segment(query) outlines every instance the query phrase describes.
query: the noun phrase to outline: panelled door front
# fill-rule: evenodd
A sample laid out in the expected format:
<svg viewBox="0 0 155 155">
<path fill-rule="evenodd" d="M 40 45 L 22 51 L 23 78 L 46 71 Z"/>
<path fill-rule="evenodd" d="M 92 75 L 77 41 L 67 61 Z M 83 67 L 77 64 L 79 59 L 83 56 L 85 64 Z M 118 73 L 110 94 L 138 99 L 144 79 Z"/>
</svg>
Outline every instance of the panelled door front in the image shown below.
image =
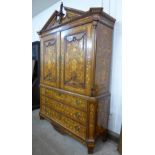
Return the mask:
<svg viewBox="0 0 155 155">
<path fill-rule="evenodd" d="M 61 32 L 61 88 L 69 91 L 74 92 L 85 95 L 90 95 L 91 81 L 91 73 L 92 49 L 92 33 L 91 28 L 92 28 L 90 24 L 85 25 L 77 27 L 71 29 L 65 30 Z"/>
<path fill-rule="evenodd" d="M 59 43 L 60 38 L 60 34 L 58 32 L 53 34 L 52 34 L 43 38 L 41 41 L 41 59 L 41 83 L 49 85 L 55 87 L 59 87 L 59 61 L 60 45 L 60 41 Z"/>
</svg>

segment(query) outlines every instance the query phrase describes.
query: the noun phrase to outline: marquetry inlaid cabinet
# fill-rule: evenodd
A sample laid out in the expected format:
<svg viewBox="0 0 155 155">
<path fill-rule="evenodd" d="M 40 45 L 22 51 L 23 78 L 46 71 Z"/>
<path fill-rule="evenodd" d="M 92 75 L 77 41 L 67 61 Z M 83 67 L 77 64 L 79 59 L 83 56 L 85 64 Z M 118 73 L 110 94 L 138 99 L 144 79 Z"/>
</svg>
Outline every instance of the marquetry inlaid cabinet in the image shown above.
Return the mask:
<svg viewBox="0 0 155 155">
<path fill-rule="evenodd" d="M 96 139 L 101 136 L 105 139 L 107 130 L 110 98 L 109 85 L 109 80 L 112 49 L 112 38 L 115 19 L 103 12 L 103 8 L 91 8 L 86 12 L 66 7 L 64 7 L 65 11 L 65 14 L 55 11 L 40 32 L 38 32 L 41 42 L 41 64 L 40 87 L 40 118 L 49 120 L 55 128 L 64 133 L 66 133 L 83 143 L 88 147 L 88 153 L 92 153 L 94 148 Z"/>
</svg>

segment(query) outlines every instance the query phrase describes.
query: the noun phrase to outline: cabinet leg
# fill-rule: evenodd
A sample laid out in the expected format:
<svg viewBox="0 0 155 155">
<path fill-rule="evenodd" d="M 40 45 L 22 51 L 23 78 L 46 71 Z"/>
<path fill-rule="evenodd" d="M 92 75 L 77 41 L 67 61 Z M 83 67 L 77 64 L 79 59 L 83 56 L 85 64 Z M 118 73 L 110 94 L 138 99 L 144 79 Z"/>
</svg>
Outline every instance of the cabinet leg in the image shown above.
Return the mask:
<svg viewBox="0 0 155 155">
<path fill-rule="evenodd" d="M 87 144 L 88 154 L 93 154 L 94 150 L 94 145 L 95 147 L 94 143 L 90 143 L 92 144 Z"/>
<path fill-rule="evenodd" d="M 39 116 L 40 116 L 40 120 L 43 120 L 45 118 L 40 115 Z"/>
<path fill-rule="evenodd" d="M 108 138 L 107 137 L 107 133 L 105 133 L 102 137 L 102 141 L 105 142 L 106 142 Z"/>
<path fill-rule="evenodd" d="M 51 123 L 52 126 L 59 132 L 64 135 L 65 133 L 65 131 L 63 129 L 56 126 Z"/>
</svg>

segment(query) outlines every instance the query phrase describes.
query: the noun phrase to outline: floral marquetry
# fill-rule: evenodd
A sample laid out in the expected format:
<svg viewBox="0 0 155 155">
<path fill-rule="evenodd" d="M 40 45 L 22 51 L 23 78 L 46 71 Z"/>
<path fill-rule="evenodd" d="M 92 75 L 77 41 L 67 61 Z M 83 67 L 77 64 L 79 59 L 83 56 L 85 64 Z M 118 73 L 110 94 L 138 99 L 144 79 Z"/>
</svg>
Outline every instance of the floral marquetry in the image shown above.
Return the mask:
<svg viewBox="0 0 155 155">
<path fill-rule="evenodd" d="M 74 87 L 85 87 L 85 71 L 86 53 L 86 33 L 80 33 L 75 35 L 67 36 L 65 38 L 65 73 L 65 80 L 64 78 L 65 85 L 70 85 Z"/>
<path fill-rule="evenodd" d="M 86 113 L 76 109 L 72 107 L 66 105 L 62 103 L 57 101 L 50 98 L 44 97 L 41 98 L 41 99 L 44 105 L 45 104 L 49 104 L 49 106 L 50 108 L 55 110 L 67 116 L 72 118 L 76 121 L 81 123 L 82 124 L 86 125 L 87 116 Z"/>
<path fill-rule="evenodd" d="M 45 48 L 44 51 L 45 51 L 44 54 L 44 80 L 54 82 L 56 82 L 57 76 L 56 77 L 57 67 L 56 69 L 57 65 L 57 59 L 56 44 L 56 40 L 49 40 L 51 41 L 47 41 L 43 44 L 45 44 L 44 47 Z"/>
<path fill-rule="evenodd" d="M 41 112 L 46 116 L 55 121 L 69 130 L 69 131 L 85 140 L 86 136 L 86 127 L 77 122 L 72 120 L 72 119 L 69 118 L 64 116 L 64 115 L 59 112 L 56 111 L 51 108 L 50 108 L 49 104 L 45 103 L 42 103 L 43 108 Z"/>
<path fill-rule="evenodd" d="M 52 98 L 60 102 L 64 102 L 63 103 L 74 107 L 83 111 L 87 111 L 87 100 L 82 99 L 82 98 L 71 95 L 70 94 L 66 94 L 59 92 L 55 90 L 49 89 L 42 87 L 41 88 L 41 95 L 48 96 L 46 97 Z"/>
<path fill-rule="evenodd" d="M 41 82 L 42 82 L 48 85 L 56 87 L 57 85 L 58 87 L 59 65 L 59 61 L 58 59 L 60 51 L 59 50 L 59 45 L 58 47 L 59 42 L 57 33 L 55 33 L 49 36 L 45 37 L 41 41 L 41 73 Z"/>
<path fill-rule="evenodd" d="M 62 70 L 61 86 L 65 89 L 70 91 L 75 92 L 82 94 L 90 94 L 91 71 L 91 64 L 92 58 L 90 54 L 90 50 L 86 48 L 89 40 L 89 44 L 92 40 L 91 38 L 92 36 L 91 29 L 91 25 L 89 24 L 84 27 L 80 27 L 72 29 L 67 30 L 62 33 L 62 39 L 61 37 L 62 43 L 62 49 L 61 47 L 62 53 L 62 60 L 61 64 Z"/>
</svg>

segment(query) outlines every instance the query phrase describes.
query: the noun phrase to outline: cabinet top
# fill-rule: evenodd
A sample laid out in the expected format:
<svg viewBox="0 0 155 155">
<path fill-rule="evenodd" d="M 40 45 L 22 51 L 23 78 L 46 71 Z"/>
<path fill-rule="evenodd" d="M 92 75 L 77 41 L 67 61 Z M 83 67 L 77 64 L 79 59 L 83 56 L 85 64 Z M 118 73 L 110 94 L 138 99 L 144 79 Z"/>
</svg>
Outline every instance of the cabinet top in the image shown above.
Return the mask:
<svg viewBox="0 0 155 155">
<path fill-rule="evenodd" d="M 56 10 L 51 16 L 44 26 L 43 27 L 38 33 L 40 36 L 43 33 L 48 31 L 59 27 L 73 22 L 76 21 L 86 18 L 92 21 L 98 21 L 112 28 L 113 28 L 114 22 L 115 24 L 115 19 L 106 13 L 104 12 L 102 7 L 95 7 L 91 8 L 87 11 L 83 11 L 67 7 L 64 7 L 64 9 L 66 12 L 66 14 L 61 13 L 61 18 L 60 16 L 60 12 Z"/>
</svg>

